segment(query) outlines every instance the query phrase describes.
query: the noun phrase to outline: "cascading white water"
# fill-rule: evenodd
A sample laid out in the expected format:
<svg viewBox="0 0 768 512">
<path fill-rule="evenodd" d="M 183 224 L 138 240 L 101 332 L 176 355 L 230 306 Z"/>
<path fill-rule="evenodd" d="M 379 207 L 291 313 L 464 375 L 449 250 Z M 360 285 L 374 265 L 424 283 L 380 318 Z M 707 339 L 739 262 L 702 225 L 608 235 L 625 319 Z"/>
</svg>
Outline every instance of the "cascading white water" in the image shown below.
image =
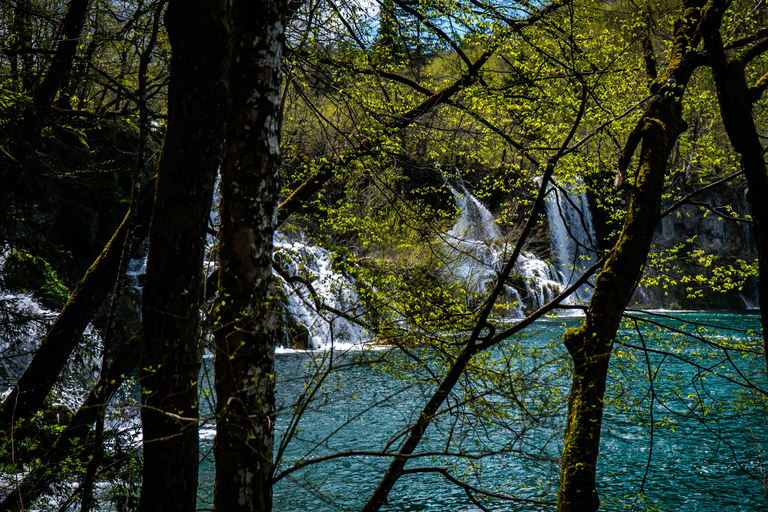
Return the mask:
<svg viewBox="0 0 768 512">
<path fill-rule="evenodd" d="M 59 311 L 44 308 L 30 293 L 19 293 L 4 289 L 0 279 L 0 324 L 2 324 L 2 337 L 0 337 L 0 398 L 6 396 L 10 391 L 14 383 L 24 372 L 51 325 L 59 315 Z M 73 359 L 64 370 L 54 390 L 56 401 L 53 405 L 64 405 L 75 411 L 88 391 L 87 386 L 98 378 L 98 362 L 101 355 L 100 340 L 94 327 L 89 324 L 81 337 L 79 352 L 80 356 Z M 5 246 L 0 253 L 0 276 L 4 275 L 6 258 L 13 250 Z"/>
<path fill-rule="evenodd" d="M 27 294 L 16 294 L 0 290 L 0 322 L 4 323 L 3 336 L 0 340 L 0 380 L 10 383 L 22 375 L 39 343 L 44 337 L 48 327 L 56 316 L 56 312 L 50 311 L 43 308 Z"/>
<path fill-rule="evenodd" d="M 291 316 L 290 321 L 306 329 L 307 344 L 309 349 L 343 349 L 361 345 L 371 339 L 365 329 L 350 319 L 362 318 L 364 314 L 357 295 L 355 279 L 333 269 L 332 254 L 327 250 L 299 241 L 291 240 L 277 232 L 274 242 L 274 255 L 287 274 L 300 278 L 289 282 L 275 272 L 275 278 L 285 294 L 285 314 Z M 470 293 L 482 294 L 492 286 L 511 249 L 502 241 L 502 234 L 491 212 L 467 190 L 459 175 L 456 187 L 449 185 L 460 214 L 454 225 L 443 237 L 447 249 L 446 264 L 442 270 L 446 278 L 463 284 Z M 505 284 L 506 300 L 510 317 L 520 318 L 525 310 L 538 308 L 553 298 L 569 282 L 560 270 L 565 262 L 575 258 L 566 251 L 577 248 L 579 244 L 569 243 L 566 235 L 565 242 L 557 242 L 558 252 L 556 258 L 559 265 L 548 264 L 529 253 L 520 254 L 515 269 L 516 277 L 514 284 Z M 210 273 L 215 266 L 215 239 L 209 235 L 206 263 Z M 144 260 L 133 260 L 129 272 L 135 279 L 144 271 Z M 211 222 L 215 229 L 218 223 L 218 186 L 214 195 L 214 205 Z M 553 233 L 567 233 L 567 229 L 554 226 Z M 565 219 L 576 219 L 573 215 Z"/>
<path fill-rule="evenodd" d="M 550 239 L 552 259 L 557 262 L 559 271 L 566 277 L 565 286 L 569 285 L 581 277 L 586 269 L 594 262 L 595 253 L 591 250 L 595 245 L 594 227 L 583 182 L 579 179 L 573 186 L 566 190 L 552 188 L 547 196 L 546 207 L 550 231 Z M 575 295 L 578 301 L 587 302 L 591 299 L 592 289 L 585 285 L 578 289 Z"/>
<path fill-rule="evenodd" d="M 450 238 L 460 241 L 488 241 L 500 239 L 502 234 L 491 212 L 475 197 L 466 189 L 463 180 L 459 175 L 458 179 L 459 191 L 448 183 L 450 189 L 454 197 L 455 204 L 459 211 L 460 215 L 453 227 L 447 234 Z"/>
<path fill-rule="evenodd" d="M 288 274 L 299 279 L 288 282 L 276 272 L 272 274 L 285 295 L 284 314 L 291 316 L 290 323 L 301 326 L 307 330 L 308 349 L 345 349 L 362 346 L 370 337 L 363 328 L 345 317 L 354 318 L 361 314 L 355 283 L 353 279 L 333 269 L 332 254 L 325 249 L 289 239 L 279 232 L 274 236 L 274 257 Z M 133 286 L 140 297 L 143 277 L 146 272 L 147 250 L 142 250 L 140 256 L 130 261 L 128 268 L 129 285 Z M 216 236 L 208 233 L 204 261 L 207 276 L 211 276 L 218 264 L 216 249 L 217 241 Z M 212 209 L 209 222 L 213 232 L 220 228 L 219 215 L 220 190 L 218 180 L 214 191 Z M 277 350 L 285 350 L 291 347 L 291 343 L 287 342 Z M 313 290 L 307 287 L 304 282 L 309 283 Z M 206 286 L 215 286 L 214 282 Z"/>
<path fill-rule="evenodd" d="M 480 294 L 489 290 L 495 283 L 502 266 L 513 249 L 501 240 L 502 234 L 493 216 L 488 209 L 467 190 L 460 176 L 456 187 L 448 183 L 460 215 L 451 229 L 442 237 L 448 249 L 443 274 L 449 279 L 462 283 L 470 293 Z M 543 305 L 559 293 L 564 284 L 564 277 L 554 266 L 539 259 L 530 253 L 522 253 L 518 258 L 515 268 L 517 278 L 515 284 L 505 284 L 506 298 L 505 302 L 509 309 L 508 315 L 513 318 L 522 317 L 525 309 L 535 309 Z"/>
<path fill-rule="evenodd" d="M 50 323 L 55 319 L 57 313 L 43 308 L 28 294 L 14 293 L 3 289 L 0 281 L 0 321 L 3 325 L 3 335 L 0 339 L 0 379 L 4 388 L 20 376 L 27 366 L 39 342 L 44 336 Z M 12 251 L 7 247 L 0 254 L 0 276 L 4 271 L 6 257 Z"/>
<path fill-rule="evenodd" d="M 274 257 L 288 274 L 300 279 L 289 283 L 279 275 L 274 274 L 286 296 L 285 310 L 293 320 L 308 330 L 308 348 L 344 350 L 364 344 L 370 337 L 363 328 L 351 319 L 363 318 L 364 313 L 359 300 L 354 279 L 333 269 L 333 254 L 323 248 L 296 241 L 292 241 L 277 232 L 274 241 Z"/>
</svg>

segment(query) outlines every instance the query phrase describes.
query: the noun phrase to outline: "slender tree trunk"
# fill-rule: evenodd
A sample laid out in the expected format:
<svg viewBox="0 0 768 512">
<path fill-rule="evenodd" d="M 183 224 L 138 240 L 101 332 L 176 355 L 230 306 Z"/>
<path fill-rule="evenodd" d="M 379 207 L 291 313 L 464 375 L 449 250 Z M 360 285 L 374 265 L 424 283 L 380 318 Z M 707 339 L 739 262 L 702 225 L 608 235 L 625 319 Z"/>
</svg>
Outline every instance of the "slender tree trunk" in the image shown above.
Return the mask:
<svg viewBox="0 0 768 512">
<path fill-rule="evenodd" d="M 58 378 L 79 338 L 114 285 L 120 264 L 126 238 L 130 231 L 129 226 L 132 213 L 130 211 L 105 248 L 80 281 L 39 347 L 32 360 L 0 407 L 0 431 L 9 432 L 15 423 L 32 417 L 42 406 L 46 397 Z M 147 237 L 154 187 L 154 182 L 150 182 L 142 191 L 135 219 L 134 235 L 141 239 Z"/>
<path fill-rule="evenodd" d="M 19 90 L 26 92 L 30 91 L 34 82 L 33 77 L 32 54 L 32 39 L 31 20 L 32 14 L 31 9 L 32 5 L 30 0 L 17 0 L 14 10 L 12 30 L 13 36 L 10 46 L 9 58 L 11 65 L 11 78 L 14 82 Z M 21 60 L 21 70 L 18 69 L 18 61 Z"/>
<path fill-rule="evenodd" d="M 428 428 L 434 419 L 437 412 L 461 377 L 472 358 L 480 350 L 475 344 L 465 346 L 452 364 L 450 369 L 441 382 L 438 388 L 424 407 L 414 425 L 410 429 L 407 437 L 374 491 L 362 508 L 361 512 L 376 512 L 387 503 L 388 496 L 397 481 L 402 475 L 406 464 L 422 439 Z"/>
<path fill-rule="evenodd" d="M 48 111 L 72 66 L 77 49 L 79 40 L 85 21 L 90 0 L 70 0 L 63 23 L 59 43 L 50 66 L 40 86 L 36 91 L 33 98 L 37 118 L 45 117 Z"/>
<path fill-rule="evenodd" d="M 115 355 L 115 325 L 118 308 L 127 274 L 127 270 L 136 240 L 134 236 L 135 213 L 138 209 L 139 191 L 137 178 L 138 172 L 133 172 L 132 194 L 130 212 L 128 218 L 128 232 L 125 239 L 121 258 L 105 324 L 101 332 L 102 346 L 102 356 L 101 367 L 105 372 L 111 365 L 112 359 Z M 92 454 L 80 486 L 81 506 L 81 512 L 89 512 L 95 503 L 93 492 L 97 474 L 103 461 L 104 453 L 105 402 L 102 407 L 98 407 Z M 139 155 L 141 150 L 140 142 Z"/>
<path fill-rule="evenodd" d="M 720 22 L 728 2 L 718 1 L 707 12 L 704 33 L 705 47 L 709 55 L 711 69 L 716 87 L 722 120 L 726 131 L 733 147 L 741 156 L 741 165 L 747 180 L 749 189 L 747 200 L 750 204 L 753 223 L 753 231 L 758 255 L 759 281 L 758 288 L 766 363 L 768 367 L 768 341 L 765 336 L 768 325 L 768 200 L 768 179 L 764 150 L 754 121 L 753 104 L 763 91 L 753 94 L 748 84 L 745 73 L 745 67 L 751 59 L 768 50 L 768 38 L 764 38 L 747 51 L 730 61 L 726 56 L 720 31 Z"/>
<path fill-rule="evenodd" d="M 629 139 L 620 163 L 620 174 L 624 172 L 638 143 L 643 140 L 632 198 L 621 233 L 597 280 L 583 326 L 565 331 L 564 342 L 573 360 L 573 378 L 569 399 L 568 416 L 561 462 L 561 473 L 557 507 L 558 512 L 595 512 L 599 506 L 599 498 L 595 486 L 595 479 L 600 439 L 607 373 L 614 339 L 625 307 L 631 297 L 645 261 L 660 214 L 660 205 L 667 160 L 677 138 L 685 129 L 681 103 L 683 92 L 698 61 L 688 49 L 697 46 L 697 29 L 703 0 L 686 2 L 686 10 L 676 24 L 675 39 L 669 65 L 656 85 L 660 88 Z"/>
<path fill-rule="evenodd" d="M 286 1 L 274 0 L 257 3 L 244 0 L 236 0 L 233 5 L 233 55 L 229 87 L 233 108 L 228 122 L 221 183 L 219 296 L 223 299 L 216 315 L 215 385 L 217 397 L 217 436 L 214 449 L 216 465 L 214 509 L 220 511 L 268 511 L 272 509 L 272 483 L 275 406 L 274 391 L 274 352 L 278 329 L 274 282 L 272 278 L 273 237 L 277 219 L 280 154 L 279 148 L 280 70 L 284 38 Z"/>
<path fill-rule="evenodd" d="M 168 129 L 159 163 L 157 188 L 151 226 L 146 279 L 142 302 L 144 337 L 141 360 L 142 416 L 144 451 L 144 469 L 139 511 L 195 511 L 198 465 L 197 401 L 199 323 L 205 237 L 216 173 L 219 163 L 227 100 L 226 78 L 229 34 L 225 0 L 171 0 L 165 15 L 165 23 L 172 49 L 169 90 Z"/>
</svg>

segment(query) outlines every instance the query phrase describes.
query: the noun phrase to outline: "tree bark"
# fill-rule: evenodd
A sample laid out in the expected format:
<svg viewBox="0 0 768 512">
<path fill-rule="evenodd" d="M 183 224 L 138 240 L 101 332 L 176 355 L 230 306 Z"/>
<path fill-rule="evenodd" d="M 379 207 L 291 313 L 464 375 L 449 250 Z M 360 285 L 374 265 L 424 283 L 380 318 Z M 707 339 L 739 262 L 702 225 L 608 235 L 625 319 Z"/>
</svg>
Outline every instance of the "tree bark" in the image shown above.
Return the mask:
<svg viewBox="0 0 768 512">
<path fill-rule="evenodd" d="M 716 88 L 722 121 L 732 146 L 741 157 L 741 165 L 749 187 L 747 199 L 750 205 L 753 223 L 753 232 L 758 255 L 759 280 L 758 285 L 759 301 L 763 333 L 768 332 L 768 259 L 768 203 L 765 199 L 768 195 L 768 177 L 763 147 L 754 120 L 752 105 L 758 98 L 753 96 L 745 75 L 745 66 L 757 53 L 753 51 L 748 51 L 729 61 L 726 55 L 720 31 L 720 22 L 729 2 L 717 1 L 707 10 L 703 34 L 705 47 L 709 55 L 710 64 Z M 754 46 L 761 54 L 768 49 L 768 38 L 763 38 Z M 768 340 L 764 337 L 764 353 L 768 367 Z"/>
<path fill-rule="evenodd" d="M 159 163 L 157 188 L 151 226 L 146 279 L 142 302 L 144 337 L 141 359 L 142 417 L 144 452 L 143 483 L 139 511 L 195 511 L 198 465 L 197 398 L 199 325 L 205 236 L 220 153 L 227 103 L 226 79 L 229 33 L 225 0 L 170 0 L 165 17 L 165 22 L 172 50 L 170 73 L 167 133 Z"/>
<path fill-rule="evenodd" d="M 667 160 L 677 138 L 685 129 L 681 103 L 683 92 L 698 61 L 689 49 L 697 47 L 697 33 L 703 0 L 685 2 L 686 9 L 676 24 L 675 39 L 669 63 L 663 75 L 656 83 L 659 89 L 633 133 L 639 134 L 639 138 L 629 137 L 627 153 L 631 156 L 635 146 L 642 141 L 636 180 L 633 185 L 633 194 L 622 231 L 597 280 L 584 323 L 580 327 L 567 330 L 564 336 L 564 343 L 573 360 L 573 376 L 569 400 L 568 415 L 561 461 L 561 473 L 557 505 L 558 512 L 595 512 L 600 505 L 595 483 L 607 374 L 614 339 L 625 307 L 631 297 L 645 261 L 660 214 L 661 197 Z"/>
<path fill-rule="evenodd" d="M 46 397 L 57 380 L 80 336 L 114 285 L 129 228 L 132 213 L 129 212 L 105 248 L 80 281 L 39 347 L 28 367 L 16 383 L 11 392 L 0 407 L 0 431 L 9 432 L 18 421 L 31 418 L 42 406 Z M 142 191 L 135 219 L 134 235 L 139 239 L 145 238 L 148 232 L 151 207 L 155 188 L 153 180 Z"/>
<path fill-rule="evenodd" d="M 40 86 L 35 92 L 33 99 L 36 115 L 39 119 L 46 116 L 59 90 L 72 66 L 78 43 L 85 21 L 88 8 L 89 0 L 70 0 L 62 26 L 61 35 L 57 49 L 50 66 Z"/>
<path fill-rule="evenodd" d="M 284 31 L 287 6 L 283 0 L 272 0 L 259 3 L 240 0 L 233 2 L 233 56 L 231 68 L 230 91 L 233 107 L 228 123 L 221 174 L 219 295 L 222 299 L 215 316 L 215 386 L 217 398 L 217 435 L 214 448 L 216 467 L 214 509 L 221 511 L 268 511 L 272 509 L 272 481 L 275 408 L 274 387 L 274 348 L 279 335 L 276 291 L 272 276 L 273 235 L 276 227 L 279 188 L 278 175 L 280 162 L 279 139 L 279 121 L 282 53 L 285 41 Z"/>
</svg>

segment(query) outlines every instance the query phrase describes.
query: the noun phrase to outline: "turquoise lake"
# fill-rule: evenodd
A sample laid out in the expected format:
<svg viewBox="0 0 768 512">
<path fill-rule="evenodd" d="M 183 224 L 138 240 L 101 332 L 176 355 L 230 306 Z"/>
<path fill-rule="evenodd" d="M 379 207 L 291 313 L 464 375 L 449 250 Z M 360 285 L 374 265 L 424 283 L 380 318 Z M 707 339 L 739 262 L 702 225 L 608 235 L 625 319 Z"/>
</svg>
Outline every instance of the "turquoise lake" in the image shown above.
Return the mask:
<svg viewBox="0 0 768 512">
<path fill-rule="evenodd" d="M 768 497 L 764 478 L 768 441 L 766 396 L 743 385 L 744 377 L 765 390 L 764 356 L 733 349 L 726 354 L 716 346 L 746 342 L 756 346 L 759 314 L 732 312 L 702 313 L 672 312 L 660 314 L 639 314 L 638 326 L 626 324 L 614 349 L 597 472 L 603 510 L 758 511 L 768 510 Z M 526 501 L 513 501 L 473 494 L 479 505 L 493 511 L 554 510 L 569 379 L 568 360 L 558 338 L 566 328 L 580 324 L 580 318 L 552 318 L 541 321 L 483 357 L 484 378 L 464 380 L 444 406 L 449 408 L 429 429 L 417 452 L 425 454 L 408 462 L 407 469 L 430 468 L 402 476 L 389 497 L 388 511 L 481 511 L 465 491 L 433 471 L 438 468 L 476 488 Z M 278 407 L 276 454 L 288 429 L 293 435 L 284 448 L 274 492 L 274 509 L 280 512 L 358 510 L 376 486 L 390 459 L 374 454 L 385 448 L 394 451 L 402 440 L 403 428 L 415 419 L 435 386 L 428 374 L 443 368 L 432 350 L 414 348 L 408 356 L 397 350 L 370 350 L 342 353 L 281 351 L 276 357 Z M 211 450 L 214 427 L 208 424 L 201 432 L 200 508 L 207 508 L 212 496 L 213 467 Z M 298 422 L 292 421 L 298 398 L 318 382 L 317 375 L 326 375 Z M 674 332 L 659 330 L 642 319 L 698 332 L 701 339 L 676 338 Z M 346 452 L 357 453 L 308 464 L 311 460 Z M 305 466 L 280 475 L 301 460 Z"/>
</svg>

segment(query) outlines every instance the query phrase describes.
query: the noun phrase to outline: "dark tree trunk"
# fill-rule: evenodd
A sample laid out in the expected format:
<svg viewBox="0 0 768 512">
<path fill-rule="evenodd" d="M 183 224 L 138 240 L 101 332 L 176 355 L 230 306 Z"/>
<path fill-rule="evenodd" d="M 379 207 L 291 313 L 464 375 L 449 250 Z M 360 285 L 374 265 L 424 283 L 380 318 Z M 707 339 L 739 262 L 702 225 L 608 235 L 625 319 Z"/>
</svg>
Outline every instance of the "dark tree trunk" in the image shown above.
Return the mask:
<svg viewBox="0 0 768 512">
<path fill-rule="evenodd" d="M 63 23 L 59 43 L 50 66 L 42 82 L 34 95 L 33 101 L 37 118 L 42 118 L 46 116 L 56 96 L 72 66 L 81 33 L 84 25 L 89 4 L 89 0 L 70 0 Z"/>
<path fill-rule="evenodd" d="M 157 188 L 151 226 L 146 279 L 142 302 L 144 337 L 141 360 L 142 416 L 144 451 L 144 471 L 139 511 L 195 511 L 198 469 L 197 390 L 200 330 L 199 314 L 206 229 L 220 153 L 227 103 L 226 77 L 229 33 L 225 0 L 170 0 L 165 17 L 165 22 L 172 49 L 170 77 L 167 133 L 159 163 Z"/>
<path fill-rule="evenodd" d="M 11 38 L 9 59 L 11 64 L 11 78 L 15 83 L 17 88 L 25 92 L 30 91 L 34 83 L 32 60 L 32 43 L 31 2 L 28 0 L 17 0 L 14 10 L 12 31 L 14 36 Z M 21 70 L 18 69 L 18 61 L 21 60 Z"/>
<path fill-rule="evenodd" d="M 741 157 L 741 166 L 748 183 L 749 191 L 746 198 L 750 204 L 755 242 L 758 254 L 759 280 L 758 289 L 763 333 L 768 332 L 768 260 L 768 178 L 763 147 L 754 121 L 753 104 L 759 97 L 753 94 L 746 80 L 745 67 L 751 59 L 768 50 L 768 38 L 764 38 L 746 52 L 730 61 L 726 56 L 720 31 L 720 21 L 728 2 L 718 1 L 708 10 L 704 27 L 704 39 L 716 88 L 723 124 L 733 147 Z M 768 367 L 768 340 L 764 337 L 764 351 Z"/>
<path fill-rule="evenodd" d="M 280 70 L 284 38 L 286 1 L 274 0 L 257 3 L 239 0 L 233 3 L 233 54 L 230 77 L 230 93 L 233 108 L 228 122 L 221 181 L 219 296 L 224 298 L 215 315 L 215 385 L 217 397 L 217 436 L 215 444 L 216 477 L 213 509 L 220 511 L 268 511 L 272 509 L 273 444 L 275 411 L 274 390 L 274 353 L 279 314 L 272 274 L 272 253 L 279 192 L 278 173 L 280 162 L 279 142 Z"/>
<path fill-rule="evenodd" d="M 620 162 L 620 175 L 624 171 L 638 143 L 642 140 L 636 180 L 633 185 L 633 193 L 622 231 L 598 278 L 585 320 L 581 327 L 567 330 L 564 336 L 564 343 L 574 361 L 573 378 L 569 399 L 568 416 L 561 462 L 561 473 L 557 507 L 558 512 L 595 512 L 599 507 L 599 499 L 595 486 L 595 479 L 600 439 L 607 373 L 614 339 L 625 307 L 631 297 L 645 261 L 660 214 L 661 197 L 668 157 L 678 137 L 685 129 L 681 103 L 683 92 L 697 63 L 694 52 L 687 51 L 697 45 L 697 29 L 703 0 L 686 2 L 686 10 L 676 24 L 675 37 L 669 65 L 657 84 L 660 89 L 629 138 Z"/>
<path fill-rule="evenodd" d="M 11 392 L 0 407 L 0 431 L 9 432 L 15 423 L 32 417 L 42 406 L 46 397 L 58 378 L 79 338 L 108 294 L 112 291 L 120 264 L 126 239 L 129 233 L 132 214 L 129 212 L 110 241 L 79 283 L 47 334 L 24 373 L 16 383 Z M 139 239 L 145 238 L 148 232 L 152 200 L 154 193 L 154 182 L 150 182 L 142 192 L 135 218 L 134 234 Z"/>
</svg>

